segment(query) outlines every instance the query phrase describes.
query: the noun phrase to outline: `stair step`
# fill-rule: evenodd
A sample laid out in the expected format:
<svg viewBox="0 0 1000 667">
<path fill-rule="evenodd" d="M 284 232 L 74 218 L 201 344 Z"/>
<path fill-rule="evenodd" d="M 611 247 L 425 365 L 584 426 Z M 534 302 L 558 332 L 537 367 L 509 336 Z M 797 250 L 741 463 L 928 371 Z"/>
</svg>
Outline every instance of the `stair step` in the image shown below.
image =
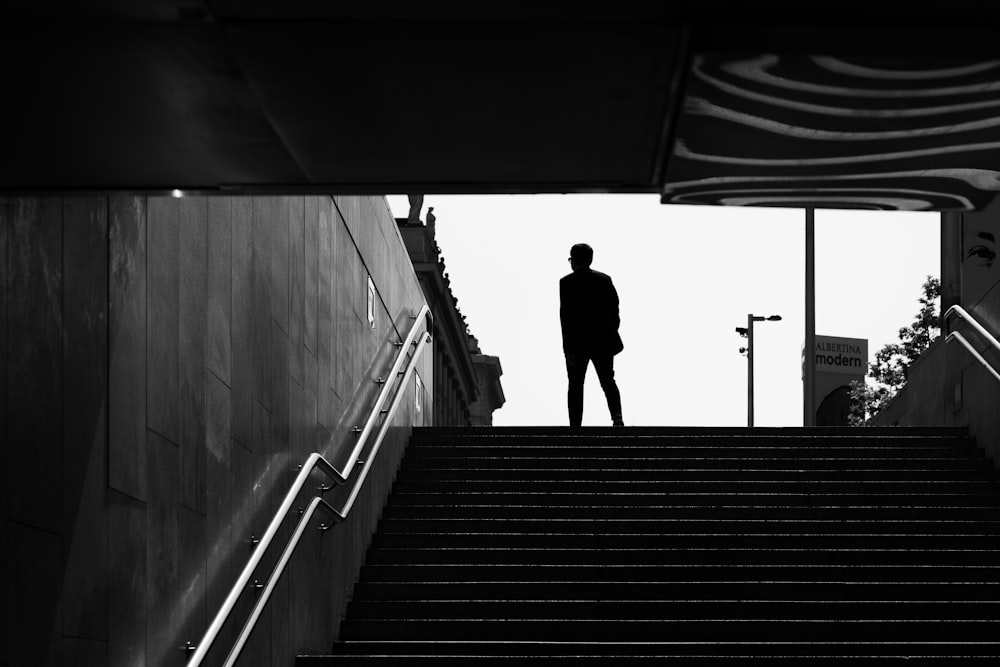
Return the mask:
<svg viewBox="0 0 1000 667">
<path fill-rule="evenodd" d="M 998 626 L 995 618 L 899 620 L 805 620 L 788 617 L 768 620 L 742 619 L 674 619 L 618 620 L 605 619 L 577 620 L 504 619 L 502 623 L 494 619 L 449 619 L 440 621 L 403 619 L 379 621 L 346 620 L 341 623 L 341 639 L 346 641 L 413 640 L 439 641 L 459 637 L 466 640 L 519 641 L 577 641 L 584 636 L 591 641 L 672 641 L 721 642 L 754 641 L 766 636 L 772 641 L 799 642 L 918 641 L 931 636 L 937 641 L 968 642 L 992 636 Z"/>
<path fill-rule="evenodd" d="M 423 518 L 395 519 L 386 517 L 379 522 L 379 530 L 389 533 L 430 532 L 455 533 L 478 532 L 507 532 L 565 534 L 596 533 L 609 535 L 626 534 L 728 533 L 732 534 L 813 533 L 924 534 L 948 535 L 953 534 L 971 534 L 1000 535 L 1000 521 L 984 521 L 901 519 L 877 520 L 830 518 L 798 519 L 754 519 L 736 520 L 728 518 L 711 519 L 697 518 L 651 519 L 572 519 L 552 518 L 542 519 L 520 518 Z"/>
<path fill-rule="evenodd" d="M 788 565 L 774 564 L 718 564 L 582 565 L 569 563 L 549 564 L 436 564 L 410 564 L 397 565 L 365 564 L 360 576 L 367 581 L 477 582 L 481 581 L 564 582 L 600 582 L 604 581 L 639 582 L 728 581 L 734 580 L 804 582 L 872 581 L 916 582 L 924 580 L 963 582 L 1000 582 L 1000 565 L 868 565 L 862 564 L 830 565 L 801 563 Z"/>
<path fill-rule="evenodd" d="M 562 481 L 542 480 L 527 481 L 515 480 L 478 480 L 474 481 L 454 480 L 414 481 L 398 478 L 393 488 L 393 494 L 421 494 L 426 493 L 461 494 L 465 493 L 584 494 L 600 495 L 610 493 L 661 494 L 709 493 L 747 493 L 759 495 L 774 493 L 805 494 L 852 494 L 856 495 L 877 494 L 915 494 L 933 496 L 945 495 L 997 497 L 1000 492 L 1000 484 L 994 481 L 942 481 L 934 479 L 907 481 L 862 480 L 854 481 L 813 479 L 809 480 L 689 480 L 685 481 L 599 480 L 566 480 Z"/>
<path fill-rule="evenodd" d="M 678 457 L 663 456 L 642 458 L 610 457 L 478 457 L 465 460 L 447 457 L 406 457 L 400 470 L 440 470 L 459 469 L 472 471 L 483 470 L 542 470 L 546 471 L 567 470 L 591 471 L 634 470 L 650 471 L 739 469 L 744 470 L 825 470 L 834 465 L 843 470 L 932 470 L 936 468 L 951 470 L 989 470 L 993 465 L 987 458 L 941 455 L 932 457 L 916 458 L 901 456 L 873 456 L 862 459 L 853 456 L 789 457 L 776 455 L 755 457 L 732 456 Z"/>
<path fill-rule="evenodd" d="M 395 490 L 390 499 L 392 507 L 465 507 L 494 505 L 513 506 L 529 506 L 543 504 L 553 506 L 658 507 L 666 505 L 681 506 L 701 505 L 708 506 L 724 505 L 777 506 L 826 506 L 833 505 L 850 506 L 967 507 L 1000 507 L 1000 494 L 992 493 L 875 493 L 824 493 L 780 492 L 763 493 L 745 492 L 690 492 L 658 493 L 617 491 L 561 492 L 410 492 Z"/>
<path fill-rule="evenodd" d="M 892 469 L 851 468 L 847 469 L 824 467 L 808 468 L 800 466 L 750 468 L 730 465 L 710 468 L 697 465 L 671 469 L 633 468 L 598 468 L 587 470 L 565 468 L 553 469 L 523 468 L 494 468 L 478 469 L 458 467 L 452 468 L 401 468 L 397 479 L 406 482 L 446 482 L 450 481 L 477 482 L 513 481 L 518 482 L 647 482 L 728 481 L 751 482 L 759 480 L 810 481 L 814 480 L 858 482 L 871 481 L 892 481 L 919 482 L 931 477 L 940 481 L 962 481 L 995 482 L 999 475 L 988 463 L 974 469 L 967 467 L 944 467 L 932 468 L 916 464 L 908 466 L 901 463 Z"/>
<path fill-rule="evenodd" d="M 612 659 L 651 664 L 682 657 L 685 664 L 700 667 L 710 667 L 722 665 L 760 665 L 762 660 L 770 663 L 793 664 L 806 660 L 814 667 L 841 666 L 849 659 L 851 665 L 888 667 L 918 664 L 923 667 L 954 667 L 956 659 L 962 659 L 962 664 L 985 665 L 995 664 L 996 656 L 969 656 L 965 648 L 960 655 L 942 657 L 930 656 L 868 656 L 818 655 L 816 650 L 804 651 L 802 656 L 776 656 L 765 651 L 755 655 L 722 656 L 712 653 L 710 644 L 704 654 L 679 656 L 672 654 L 637 656 L 629 653 L 614 655 L 532 656 L 493 656 L 474 653 L 476 647 L 471 647 L 463 655 L 444 655 L 428 654 L 410 655 L 348 654 L 333 656 L 300 656 L 295 664 L 303 667 L 325 665 L 348 667 L 379 665 L 391 665 L 401 667 L 430 667 L 474 664 L 478 667 L 509 666 L 512 660 L 523 666 L 550 665 L 570 665 L 585 667 L 593 665 L 607 665 Z"/>
<path fill-rule="evenodd" d="M 356 584 L 354 599 L 367 601 L 384 600 L 458 600 L 481 599 L 541 600 L 652 600 L 675 599 L 714 600 L 741 599 L 777 600 L 947 600 L 990 601 L 1000 599 L 1000 582 L 972 582 L 936 581 L 931 573 L 919 582 L 882 581 L 860 581 L 843 578 L 833 581 L 786 581 L 734 579 L 663 582 L 652 581 L 530 582 L 517 581 L 439 582 L 424 581 L 382 582 L 362 580 Z"/>
<path fill-rule="evenodd" d="M 948 549 L 997 551 L 1000 547 L 1000 535 L 949 534 L 945 543 L 937 534 L 876 534 L 833 532 L 827 534 L 791 533 L 730 534 L 722 533 L 626 534 L 622 533 L 610 535 L 595 533 L 567 534 L 532 534 L 509 532 L 426 533 L 408 532 L 404 533 L 377 533 L 372 544 L 372 553 L 385 548 L 501 548 L 506 549 L 529 548 L 539 549 L 560 548 L 591 549 L 615 548 L 624 549 L 658 549 L 675 548 L 720 550 L 731 549 L 854 549 L 936 550 Z"/>
<path fill-rule="evenodd" d="M 493 444 L 415 445 L 406 452 L 412 459 L 437 458 L 475 460 L 493 458 L 509 458 L 526 459 L 537 458 L 561 460 L 579 458 L 666 459 L 716 457 L 726 458 L 755 457 L 832 458 L 863 459 L 886 457 L 927 458 L 982 458 L 986 453 L 980 448 L 960 441 L 950 445 L 937 439 L 924 442 L 890 442 L 874 445 L 861 441 L 850 443 L 797 444 L 729 443 L 670 443 L 654 441 L 624 445 L 594 445 L 590 446 L 516 443 L 506 444 Z"/>
<path fill-rule="evenodd" d="M 356 621 L 385 621 L 397 619 L 430 621 L 454 619 L 463 620 L 545 620 L 549 619 L 626 621 L 633 620 L 747 620 L 770 621 L 792 618 L 802 621 L 813 620 L 856 621 L 908 621 L 932 618 L 955 619 L 1000 619 L 1000 601 L 842 601 L 754 600 L 726 599 L 709 601 L 676 599 L 662 600 L 542 601 L 541 600 L 495 600 L 425 601 L 396 600 L 351 602 L 347 616 Z"/>
<path fill-rule="evenodd" d="M 460 660 L 472 657 L 495 658 L 496 662 L 482 664 L 501 664 L 513 657 L 555 660 L 561 664 L 577 664 L 576 660 L 593 659 L 606 665 L 610 657 L 655 659 L 684 658 L 684 664 L 713 664 L 708 662 L 691 663 L 694 659 L 741 659 L 747 664 L 764 659 L 787 659 L 787 665 L 793 660 L 809 659 L 809 664 L 827 664 L 814 659 L 827 656 L 842 666 L 841 658 L 852 658 L 851 664 L 859 664 L 856 659 L 868 657 L 878 665 L 889 664 L 884 661 L 898 656 L 899 660 L 939 659 L 944 662 L 923 664 L 954 664 L 954 655 L 990 661 L 1000 655 L 1000 642 L 969 643 L 899 642 L 875 641 L 870 642 L 810 644 L 802 642 L 663 642 L 524 642 L 416 641 L 368 642 L 349 641 L 336 644 L 333 658 L 317 656 L 300 656 L 299 663 L 305 665 L 321 665 L 325 659 L 331 660 L 330 664 L 351 664 L 338 661 L 346 656 L 359 655 L 375 655 L 390 664 L 404 656 L 420 657 L 429 654 L 433 659 L 452 658 Z M 437 664 L 403 662 L 399 664 Z M 719 664 L 734 664 L 726 660 Z"/>
<path fill-rule="evenodd" d="M 426 547 L 393 549 L 379 548 L 371 550 L 366 562 L 373 565 L 428 564 L 525 565 L 535 564 L 552 565 L 565 563 L 579 565 L 715 564 L 719 565 L 764 564 L 787 565 L 798 564 L 821 565 L 1000 565 L 1000 547 L 991 550 L 917 549 L 852 549 L 848 548 L 826 549 L 807 548 L 789 549 L 763 548 L 618 548 L 579 549 L 563 548 L 481 548 Z"/>
<path fill-rule="evenodd" d="M 676 443 L 717 441 L 725 443 L 761 443 L 768 444 L 793 442 L 808 443 L 837 442 L 863 442 L 877 444 L 888 442 L 949 442 L 974 445 L 975 441 L 963 428 L 941 431 L 924 431 L 894 427 L 880 431 L 853 428 L 810 430 L 799 427 L 774 429 L 768 427 L 716 429 L 702 427 L 685 430 L 630 427 L 623 431 L 599 428 L 592 430 L 571 431 L 567 429 L 529 430 L 516 433 L 496 427 L 489 429 L 480 429 L 477 434 L 454 429 L 414 429 L 411 443 L 420 446 L 442 442 L 473 445 L 489 443 L 570 444 L 617 443 L 632 444 L 653 441 Z"/>
<path fill-rule="evenodd" d="M 688 437 L 721 437 L 737 439 L 747 437 L 790 438 L 805 439 L 843 437 L 857 437 L 875 440 L 886 438 L 934 437 L 955 438 L 968 437 L 968 428 L 962 427 L 874 426 L 861 428 L 845 426 L 839 427 L 761 427 L 649 426 L 632 426 L 621 428 L 591 426 L 572 429 L 564 426 L 494 426 L 489 428 L 475 427 L 431 427 L 414 428 L 413 441 L 422 441 L 444 437 L 481 440 L 486 439 L 536 438 L 602 438 L 623 439 L 648 436 L 677 438 Z"/>
<path fill-rule="evenodd" d="M 999 515 L 995 508 L 968 507 L 817 506 L 741 505 L 590 506 L 528 505 L 461 505 L 457 506 L 393 506 L 385 509 L 384 519 L 461 519 L 542 520 L 553 519 L 602 521 L 607 520 L 647 520 L 665 521 L 676 519 L 700 521 L 721 520 L 861 520 L 876 521 L 916 519 L 942 521 L 975 521 L 988 522 Z"/>
</svg>

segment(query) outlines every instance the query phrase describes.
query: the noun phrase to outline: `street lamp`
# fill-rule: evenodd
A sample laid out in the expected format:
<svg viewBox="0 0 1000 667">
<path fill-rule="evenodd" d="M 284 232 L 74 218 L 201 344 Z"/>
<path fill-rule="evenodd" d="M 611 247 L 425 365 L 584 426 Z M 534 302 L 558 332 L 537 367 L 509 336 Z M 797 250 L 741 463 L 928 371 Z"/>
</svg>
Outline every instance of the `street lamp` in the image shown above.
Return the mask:
<svg viewBox="0 0 1000 667">
<path fill-rule="evenodd" d="M 744 348 L 740 348 L 740 353 L 746 353 L 748 362 L 748 427 L 754 427 L 753 368 L 753 323 L 763 321 L 779 321 L 782 319 L 780 315 L 773 315 L 765 317 L 747 314 L 747 327 L 737 327 L 736 332 L 747 339 L 747 346 Z"/>
</svg>

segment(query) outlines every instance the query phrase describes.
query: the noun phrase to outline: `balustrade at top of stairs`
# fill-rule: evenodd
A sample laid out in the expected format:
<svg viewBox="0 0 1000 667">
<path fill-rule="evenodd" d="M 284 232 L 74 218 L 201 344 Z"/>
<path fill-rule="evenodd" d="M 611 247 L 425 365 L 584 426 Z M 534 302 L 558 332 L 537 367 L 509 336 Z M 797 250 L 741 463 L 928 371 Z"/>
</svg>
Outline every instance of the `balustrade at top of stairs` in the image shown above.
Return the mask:
<svg viewBox="0 0 1000 667">
<path fill-rule="evenodd" d="M 683 664 L 728 664 L 776 661 L 955 664 L 996 662 L 1000 656 L 1000 485 L 993 464 L 962 428 L 920 428 L 499 428 L 416 428 L 330 656 L 299 656 L 297 665 L 604 663 L 614 658 L 677 659 Z"/>
</svg>

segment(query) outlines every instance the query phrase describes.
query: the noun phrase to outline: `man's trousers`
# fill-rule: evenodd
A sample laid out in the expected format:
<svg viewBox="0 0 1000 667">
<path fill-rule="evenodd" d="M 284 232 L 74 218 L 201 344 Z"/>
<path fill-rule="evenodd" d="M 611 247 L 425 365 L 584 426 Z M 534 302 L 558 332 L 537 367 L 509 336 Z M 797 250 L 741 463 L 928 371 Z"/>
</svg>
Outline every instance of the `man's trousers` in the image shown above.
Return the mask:
<svg viewBox="0 0 1000 667">
<path fill-rule="evenodd" d="M 610 354 L 591 354 L 578 352 L 566 354 L 568 381 L 568 409 L 570 426 L 581 426 L 584 398 L 584 383 L 589 362 L 593 362 L 599 380 L 606 397 L 613 424 L 622 425 L 622 412 L 620 392 L 615 381 L 613 365 L 614 356 Z"/>
</svg>

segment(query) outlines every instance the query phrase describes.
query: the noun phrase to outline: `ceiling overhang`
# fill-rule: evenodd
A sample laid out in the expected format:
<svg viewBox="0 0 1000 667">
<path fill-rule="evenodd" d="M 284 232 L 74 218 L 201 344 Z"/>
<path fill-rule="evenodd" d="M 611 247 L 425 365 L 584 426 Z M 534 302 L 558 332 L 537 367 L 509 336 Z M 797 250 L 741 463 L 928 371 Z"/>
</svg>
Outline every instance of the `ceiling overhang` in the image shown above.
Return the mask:
<svg viewBox="0 0 1000 667">
<path fill-rule="evenodd" d="M 951 210 L 981 209 L 1000 188 L 1000 13 L 989 3 L 956 0 L 943 8 L 849 0 L 830 7 L 778 1 L 747 4 L 722 0 L 681 3 L 620 2 L 590 9 L 566 1 L 492 10 L 451 2 L 423 6 L 401 3 L 348 7 L 316 0 L 16 2 L 0 10 L 0 48 L 5 94 L 1 127 L 0 193 L 184 190 L 205 193 L 657 193 L 664 203 Z"/>
</svg>

